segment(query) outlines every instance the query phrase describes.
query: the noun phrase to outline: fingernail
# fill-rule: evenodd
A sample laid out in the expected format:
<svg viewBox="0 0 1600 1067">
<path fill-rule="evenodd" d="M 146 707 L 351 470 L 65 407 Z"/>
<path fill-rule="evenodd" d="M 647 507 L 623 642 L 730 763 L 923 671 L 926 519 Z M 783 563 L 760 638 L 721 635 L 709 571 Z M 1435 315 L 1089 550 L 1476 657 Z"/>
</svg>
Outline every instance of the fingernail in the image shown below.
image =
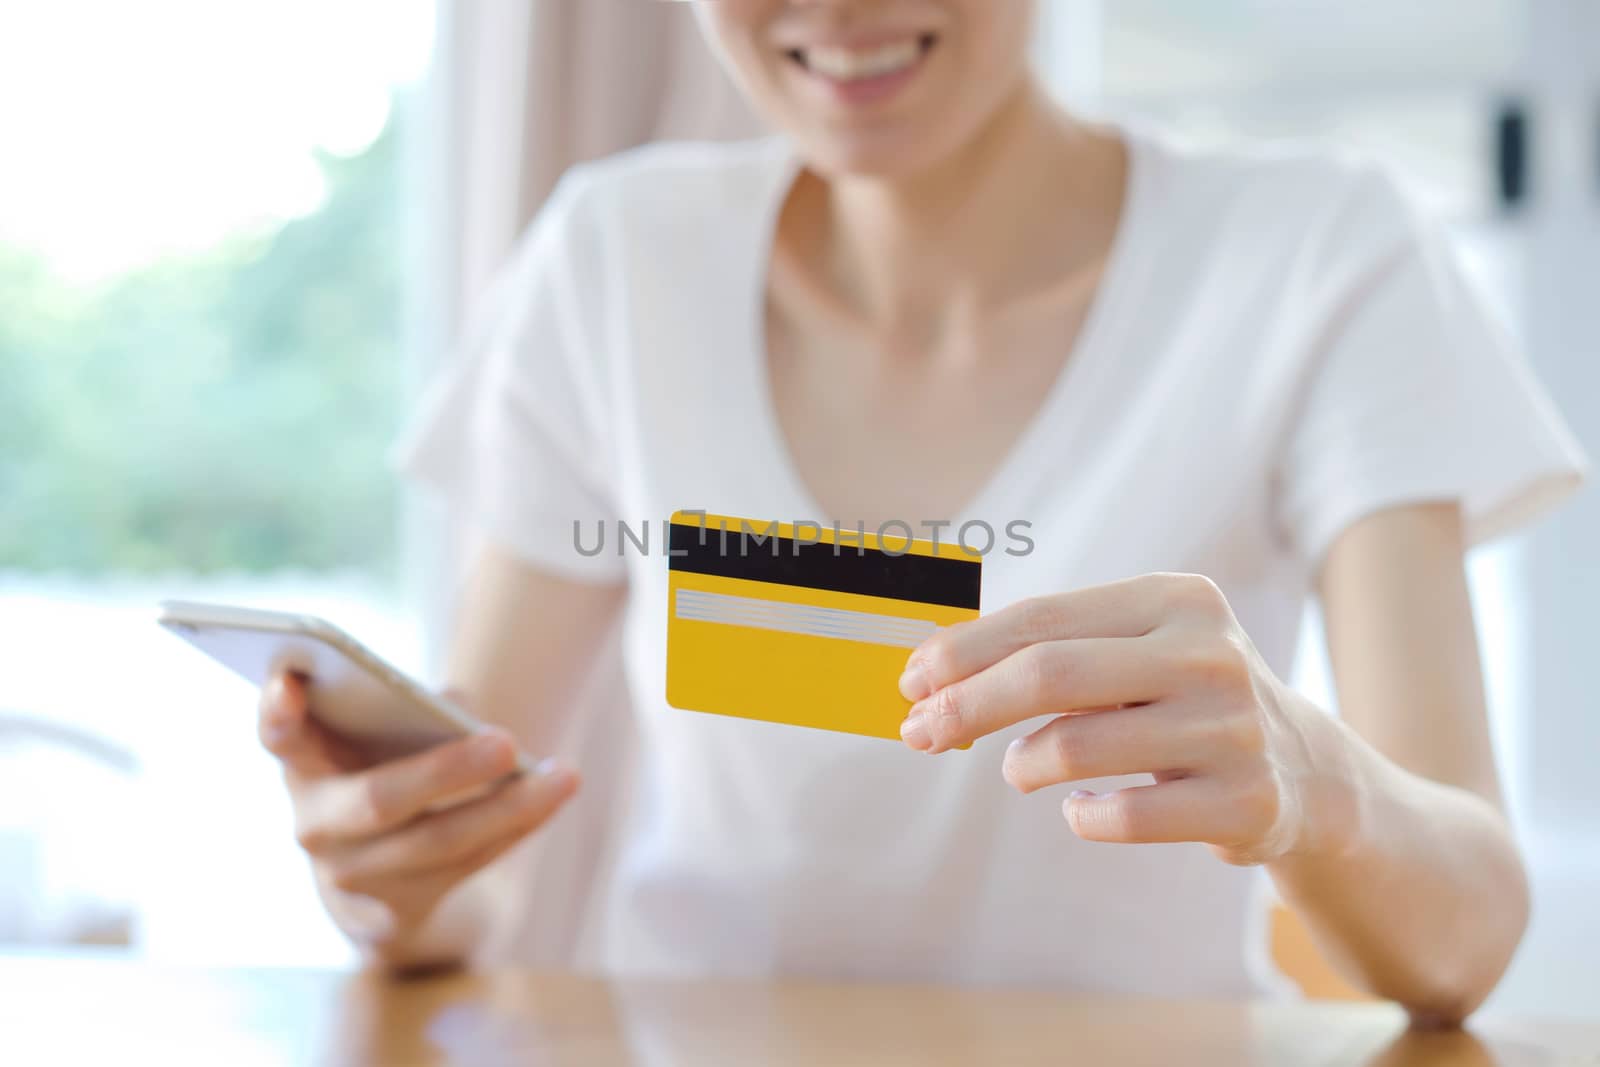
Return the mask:
<svg viewBox="0 0 1600 1067">
<path fill-rule="evenodd" d="M 901 676 L 898 684 L 899 690 L 906 699 L 916 701 L 923 699 L 931 693 L 932 689 L 925 671 L 920 665 L 913 664 L 907 667 Z"/>
<path fill-rule="evenodd" d="M 263 730 L 264 739 L 270 744 L 276 744 L 287 738 L 291 731 L 297 724 L 287 705 L 285 687 L 278 678 L 269 683 L 264 699 Z"/>
<path fill-rule="evenodd" d="M 565 767 L 555 757 L 547 757 L 536 763 L 533 769 L 536 775 L 548 778 L 558 778 L 568 773 Z"/>
<path fill-rule="evenodd" d="M 564 787 L 570 784 L 573 778 L 573 773 L 552 756 L 541 760 L 534 766 L 533 771 L 536 776 L 547 780 L 553 784 Z"/>
<path fill-rule="evenodd" d="M 903 721 L 900 732 L 905 743 L 914 749 L 924 751 L 932 747 L 932 739 L 925 722 L 925 716 L 919 712 L 914 712 Z"/>
<path fill-rule="evenodd" d="M 1069 795 L 1069 799 L 1093 798 L 1096 794 L 1092 791 L 1081 789 L 1075 789 Z"/>
</svg>

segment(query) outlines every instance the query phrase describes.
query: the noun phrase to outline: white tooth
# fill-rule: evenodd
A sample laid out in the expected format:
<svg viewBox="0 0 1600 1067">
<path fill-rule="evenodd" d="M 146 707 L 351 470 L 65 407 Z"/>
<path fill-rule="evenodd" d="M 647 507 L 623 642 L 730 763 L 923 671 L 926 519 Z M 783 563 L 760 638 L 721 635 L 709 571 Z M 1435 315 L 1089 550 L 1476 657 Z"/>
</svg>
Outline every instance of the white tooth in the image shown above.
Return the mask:
<svg viewBox="0 0 1600 1067">
<path fill-rule="evenodd" d="M 913 64 L 919 58 L 920 48 L 915 40 L 906 40 L 866 50 L 857 50 L 835 47 L 820 47 L 804 50 L 805 64 L 814 71 L 832 79 L 844 81 L 880 76 L 896 72 Z"/>
</svg>

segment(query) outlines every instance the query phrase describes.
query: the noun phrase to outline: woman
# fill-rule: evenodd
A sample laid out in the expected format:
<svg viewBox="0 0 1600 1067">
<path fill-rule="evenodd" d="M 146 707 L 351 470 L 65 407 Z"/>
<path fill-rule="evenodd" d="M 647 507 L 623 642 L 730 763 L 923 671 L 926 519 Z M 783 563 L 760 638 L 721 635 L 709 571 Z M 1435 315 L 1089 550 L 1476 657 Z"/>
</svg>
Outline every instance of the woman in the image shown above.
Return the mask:
<svg viewBox="0 0 1600 1067">
<path fill-rule="evenodd" d="M 845 974 L 970 982 L 1039 982 L 1162 995 L 1259 991 L 1253 867 L 1264 870 L 1348 978 L 1429 1018 L 1461 1019 L 1490 992 L 1521 936 L 1528 909 L 1524 873 L 1500 806 L 1462 559 L 1464 548 L 1525 519 L 1577 483 L 1580 455 L 1548 403 L 1476 307 L 1441 245 L 1377 171 L 1304 152 L 1197 154 L 1143 130 L 1095 126 L 1054 109 L 1026 67 L 1032 4 L 989 0 L 728 0 L 699 7 L 711 42 L 778 137 L 752 144 L 659 146 L 577 169 L 563 183 L 521 247 L 495 329 L 437 394 L 405 450 L 411 473 L 447 492 L 485 537 L 454 633 L 449 682 L 499 732 L 374 767 L 318 729 L 299 683 L 285 678 L 263 698 L 263 740 L 284 762 L 302 839 L 332 915 L 372 959 L 398 969 L 492 958 L 515 915 L 542 907 L 517 889 L 506 854 L 575 797 L 577 771 L 555 761 L 460 806 L 437 801 L 501 779 L 516 744 L 543 754 L 561 738 L 575 685 L 620 612 L 640 763 L 604 791 L 628 802 L 591 902 L 599 917 L 598 965 L 612 971 Z M 579 552 L 572 530 L 702 507 L 715 513 L 845 524 L 1027 521 L 1033 552 L 985 560 L 982 619 L 941 631 L 908 657 L 904 745 L 673 710 L 663 700 L 667 568 L 659 555 Z M 1334 719 L 1285 684 L 1305 596 L 1320 594 L 1343 713 Z"/>
</svg>

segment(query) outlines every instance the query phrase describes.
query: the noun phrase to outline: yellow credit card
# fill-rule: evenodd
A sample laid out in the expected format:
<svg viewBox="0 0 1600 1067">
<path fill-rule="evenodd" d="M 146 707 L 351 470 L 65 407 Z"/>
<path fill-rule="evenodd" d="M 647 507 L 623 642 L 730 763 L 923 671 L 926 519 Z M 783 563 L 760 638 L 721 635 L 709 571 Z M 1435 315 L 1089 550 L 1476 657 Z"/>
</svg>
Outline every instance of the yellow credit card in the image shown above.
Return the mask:
<svg viewBox="0 0 1600 1067">
<path fill-rule="evenodd" d="M 978 617 L 982 556 L 961 546 L 897 536 L 809 523 L 792 524 L 679 511 L 670 519 L 666 701 L 674 708 L 895 739 L 910 705 L 897 690 L 910 651 L 941 627 Z"/>
</svg>

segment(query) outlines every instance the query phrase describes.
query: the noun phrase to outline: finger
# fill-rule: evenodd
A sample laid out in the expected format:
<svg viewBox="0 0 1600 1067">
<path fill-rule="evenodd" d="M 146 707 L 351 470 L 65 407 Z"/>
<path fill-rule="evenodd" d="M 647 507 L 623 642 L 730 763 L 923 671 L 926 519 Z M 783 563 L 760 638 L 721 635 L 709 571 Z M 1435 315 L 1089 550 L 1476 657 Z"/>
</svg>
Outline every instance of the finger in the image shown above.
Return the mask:
<svg viewBox="0 0 1600 1067">
<path fill-rule="evenodd" d="M 516 749 L 504 730 L 491 729 L 326 782 L 300 805 L 298 836 L 309 852 L 324 852 L 337 844 L 372 837 L 403 825 L 443 802 L 498 781 L 516 770 Z"/>
<path fill-rule="evenodd" d="M 1192 773 L 1221 757 L 1230 741 L 1225 724 L 1175 703 L 1164 702 L 1122 709 L 1059 717 L 1008 745 L 1001 770 L 1007 782 L 1024 793 L 1071 781 L 1138 773 Z"/>
<path fill-rule="evenodd" d="M 909 746 L 934 754 L 963 744 L 1033 717 L 1157 700 L 1169 691 L 1170 663 L 1153 643 L 1139 638 L 1092 638 L 1031 644 L 975 675 L 946 686 L 912 706 L 902 727 L 902 737 Z"/>
<path fill-rule="evenodd" d="M 530 830 L 515 828 L 461 859 L 425 874 L 404 874 L 397 876 L 409 884 L 417 886 L 422 894 L 436 899 L 460 883 L 496 861 L 519 844 L 528 839 Z"/>
<path fill-rule="evenodd" d="M 1076 790 L 1063 802 L 1063 812 L 1073 832 L 1085 840 L 1118 843 L 1152 843 L 1197 841 L 1227 846 L 1241 844 L 1247 836 L 1247 816 L 1227 796 L 1221 780 L 1207 775 L 1170 780 L 1151 785 L 1129 787 L 1102 794 Z"/>
<path fill-rule="evenodd" d="M 366 882 L 350 870 L 331 871 L 325 867 L 318 873 L 332 888 L 339 888 L 335 881 L 360 888 L 349 890 L 381 902 L 390 917 L 387 923 L 416 921 L 428 915 L 442 898 L 467 879 L 498 860 L 530 836 L 527 832 L 520 831 L 507 834 L 454 863 L 428 871 L 380 876 Z"/>
<path fill-rule="evenodd" d="M 352 755 L 311 717 L 306 679 L 296 672 L 281 672 L 274 675 L 262 689 L 258 711 L 258 735 L 262 745 L 280 761 L 288 773 L 303 778 L 316 778 L 339 773 L 352 765 Z"/>
<path fill-rule="evenodd" d="M 900 682 L 901 695 L 912 702 L 923 699 L 941 687 L 970 676 L 1035 643 L 1086 638 L 1129 638 L 1147 635 L 1173 616 L 1204 613 L 1226 603 L 1212 581 L 1199 575 L 1154 573 L 1019 602 L 989 616 L 943 628 L 912 652 Z"/>
<path fill-rule="evenodd" d="M 335 872 L 324 869 L 320 874 L 332 888 L 339 889 L 335 881 L 360 888 L 352 891 L 381 902 L 387 913 L 387 925 L 405 925 L 419 921 L 430 913 L 440 900 L 465 880 L 495 861 L 526 838 L 527 834 L 510 834 L 457 863 L 427 872 L 395 875 L 369 882 L 361 882 L 348 871 Z"/>
<path fill-rule="evenodd" d="M 420 819 L 396 831 L 354 845 L 329 858 L 333 885 L 353 892 L 367 892 L 388 879 L 427 875 L 474 862 L 500 845 L 508 846 L 538 828 L 575 793 L 578 783 L 577 776 L 564 768 L 551 768 L 545 772 L 519 776 L 484 797 Z"/>
</svg>

